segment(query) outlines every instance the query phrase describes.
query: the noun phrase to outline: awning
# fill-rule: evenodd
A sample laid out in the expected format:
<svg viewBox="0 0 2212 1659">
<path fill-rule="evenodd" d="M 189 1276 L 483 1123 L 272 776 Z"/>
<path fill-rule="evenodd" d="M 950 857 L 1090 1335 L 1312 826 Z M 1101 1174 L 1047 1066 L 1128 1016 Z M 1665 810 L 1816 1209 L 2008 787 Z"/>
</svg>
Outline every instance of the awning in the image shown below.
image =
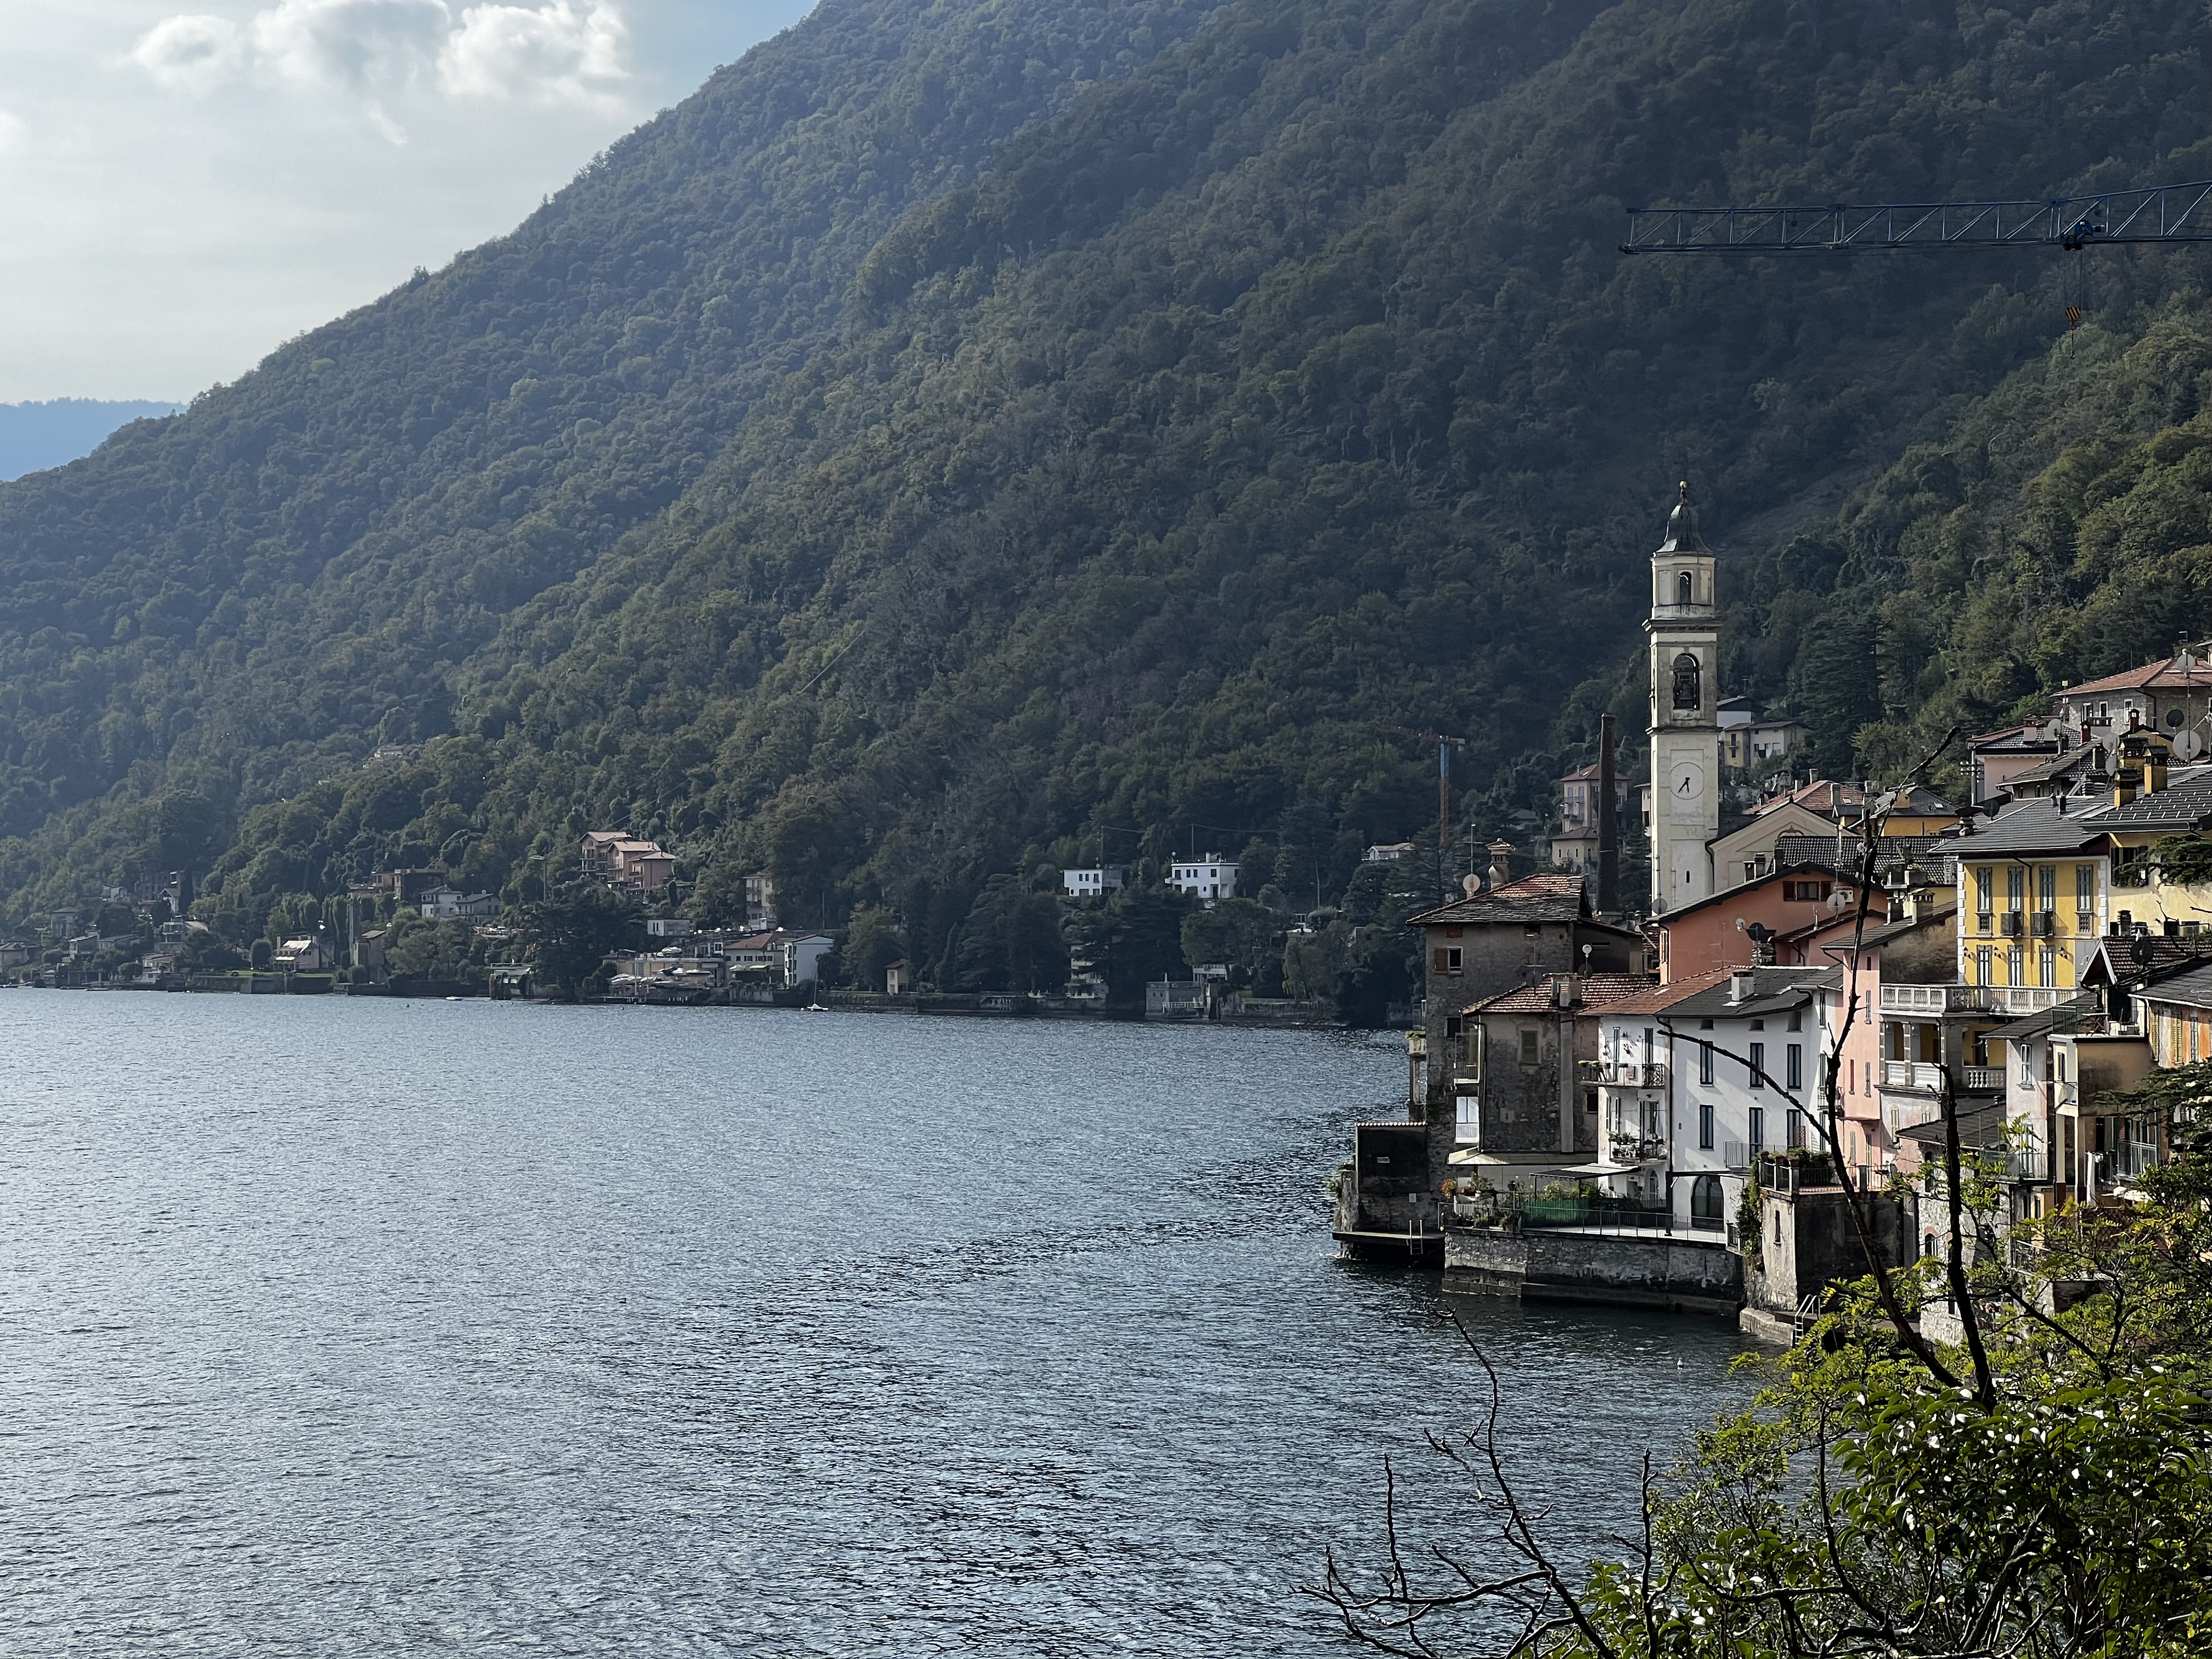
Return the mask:
<svg viewBox="0 0 2212 1659">
<path fill-rule="evenodd" d="M 1632 1174 L 1638 1166 L 1625 1166 L 1592 1163 L 1557 1169 L 1555 1172 L 1561 1175 L 1584 1176 L 1593 1176 Z"/>
<path fill-rule="evenodd" d="M 1448 1158 L 1448 1164 L 1461 1166 L 1506 1166 L 1510 1160 L 1483 1152 L 1472 1147 L 1452 1152 Z"/>
</svg>

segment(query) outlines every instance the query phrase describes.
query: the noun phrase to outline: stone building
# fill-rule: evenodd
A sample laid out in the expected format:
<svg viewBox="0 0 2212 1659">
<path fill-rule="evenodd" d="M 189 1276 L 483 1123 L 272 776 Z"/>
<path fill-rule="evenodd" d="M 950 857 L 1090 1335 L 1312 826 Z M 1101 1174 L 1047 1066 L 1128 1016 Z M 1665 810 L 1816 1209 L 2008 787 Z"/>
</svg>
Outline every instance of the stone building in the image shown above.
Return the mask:
<svg viewBox="0 0 2212 1659">
<path fill-rule="evenodd" d="M 1656 976 L 1638 973 L 1601 973 L 1548 974 L 1533 985 L 1517 987 L 1474 1006 L 1463 1015 L 1466 1058 L 1455 1087 L 1455 1138 L 1461 1148 L 1513 1163 L 1532 1158 L 1562 1167 L 1597 1152 L 1598 1094 L 1595 1068 L 1600 1054 L 1600 1013 L 1609 1006 L 1656 988 Z"/>
</svg>

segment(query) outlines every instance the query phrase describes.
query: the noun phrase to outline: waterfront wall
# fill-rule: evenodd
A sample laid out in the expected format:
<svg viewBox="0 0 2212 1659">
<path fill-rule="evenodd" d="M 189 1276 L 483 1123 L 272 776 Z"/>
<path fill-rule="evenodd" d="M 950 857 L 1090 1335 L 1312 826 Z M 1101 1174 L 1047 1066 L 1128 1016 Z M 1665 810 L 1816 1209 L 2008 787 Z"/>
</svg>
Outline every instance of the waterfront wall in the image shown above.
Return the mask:
<svg viewBox="0 0 2212 1659">
<path fill-rule="evenodd" d="M 1674 1311 L 1734 1315 L 1743 1301 L 1741 1262 L 1723 1243 L 1686 1237 L 1613 1235 L 1547 1231 L 1513 1233 L 1487 1228 L 1452 1228 L 1445 1235 L 1444 1287 L 1447 1291 L 1666 1309 Z"/>
</svg>

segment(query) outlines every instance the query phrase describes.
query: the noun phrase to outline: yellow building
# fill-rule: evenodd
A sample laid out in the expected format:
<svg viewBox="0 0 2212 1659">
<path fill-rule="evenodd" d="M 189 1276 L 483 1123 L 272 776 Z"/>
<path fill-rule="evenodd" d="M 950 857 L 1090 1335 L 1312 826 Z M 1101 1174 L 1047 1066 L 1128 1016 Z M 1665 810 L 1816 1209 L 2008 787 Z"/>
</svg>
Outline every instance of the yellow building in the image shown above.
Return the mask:
<svg viewBox="0 0 2212 1659">
<path fill-rule="evenodd" d="M 1960 875 L 1958 979 L 1966 985 L 2070 989 L 2106 926 L 2111 875 L 2104 829 L 2093 820 L 2105 803 L 2071 815 L 2061 809 L 2077 802 L 2064 799 L 2031 800 L 1955 841 Z"/>
</svg>

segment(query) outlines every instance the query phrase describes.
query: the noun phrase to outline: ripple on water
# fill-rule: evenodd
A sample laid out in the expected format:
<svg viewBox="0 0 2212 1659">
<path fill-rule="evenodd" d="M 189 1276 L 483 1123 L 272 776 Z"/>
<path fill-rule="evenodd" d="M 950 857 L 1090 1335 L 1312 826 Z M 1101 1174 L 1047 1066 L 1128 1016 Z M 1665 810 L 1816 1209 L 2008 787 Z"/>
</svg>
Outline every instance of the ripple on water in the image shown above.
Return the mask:
<svg viewBox="0 0 2212 1659">
<path fill-rule="evenodd" d="M 557 1652 L 1053 1655 L 1343 1652 L 1321 1610 L 1295 1596 L 1328 1543 L 1370 1544 L 1384 1453 L 1419 1468 L 1421 1433 L 1469 1421 L 1480 1379 L 1431 1307 L 1435 1281 L 1335 1261 L 1322 1183 L 1358 1118 L 1391 1111 L 1403 1059 L 1387 1044 L 1312 1034 L 693 1011 L 15 993 L 0 999 L 0 1650 L 13 1655 Z M 1642 1449 L 1669 1446 L 1723 1398 L 1736 1337 L 1719 1322 L 1468 1302 L 1465 1316 L 1504 1376 L 1516 1471 L 1579 1555 L 1628 1517 Z M 1423 1513 L 1450 1516 L 1450 1488 L 1422 1471 Z"/>
</svg>

